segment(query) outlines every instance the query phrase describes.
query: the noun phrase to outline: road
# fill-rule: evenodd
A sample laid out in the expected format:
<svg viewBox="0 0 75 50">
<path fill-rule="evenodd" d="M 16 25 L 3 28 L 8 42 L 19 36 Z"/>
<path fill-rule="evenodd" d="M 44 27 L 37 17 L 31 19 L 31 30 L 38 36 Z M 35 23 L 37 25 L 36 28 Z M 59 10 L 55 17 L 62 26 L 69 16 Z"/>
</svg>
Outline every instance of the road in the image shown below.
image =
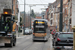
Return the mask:
<svg viewBox="0 0 75 50">
<path fill-rule="evenodd" d="M 11 48 L 12 47 L 6 47 L 2 44 L 0 44 L 0 50 L 53 50 L 52 47 L 52 40 L 51 36 L 47 42 L 39 41 L 33 42 L 32 39 L 32 35 L 23 35 L 25 36 L 18 37 L 17 40 L 16 46 Z"/>
</svg>

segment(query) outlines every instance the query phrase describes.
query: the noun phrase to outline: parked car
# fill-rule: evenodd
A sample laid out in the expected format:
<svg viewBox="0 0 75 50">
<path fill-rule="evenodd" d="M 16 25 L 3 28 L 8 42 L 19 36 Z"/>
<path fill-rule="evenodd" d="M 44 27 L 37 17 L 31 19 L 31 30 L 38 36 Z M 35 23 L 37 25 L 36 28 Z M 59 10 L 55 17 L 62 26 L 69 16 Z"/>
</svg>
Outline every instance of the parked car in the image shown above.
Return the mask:
<svg viewBox="0 0 75 50">
<path fill-rule="evenodd" d="M 29 29 L 30 33 L 31 35 L 33 31 L 32 30 L 32 29 Z"/>
<path fill-rule="evenodd" d="M 69 48 L 69 46 L 72 47 L 73 47 L 73 32 L 59 32 L 59 33 L 55 39 L 54 40 L 54 46 L 63 46 L 64 48 L 68 46 Z"/>
<path fill-rule="evenodd" d="M 25 28 L 25 30 L 29 29 L 30 28 Z"/>
<path fill-rule="evenodd" d="M 30 30 L 28 29 L 26 29 L 25 32 L 25 34 L 30 34 Z"/>
</svg>

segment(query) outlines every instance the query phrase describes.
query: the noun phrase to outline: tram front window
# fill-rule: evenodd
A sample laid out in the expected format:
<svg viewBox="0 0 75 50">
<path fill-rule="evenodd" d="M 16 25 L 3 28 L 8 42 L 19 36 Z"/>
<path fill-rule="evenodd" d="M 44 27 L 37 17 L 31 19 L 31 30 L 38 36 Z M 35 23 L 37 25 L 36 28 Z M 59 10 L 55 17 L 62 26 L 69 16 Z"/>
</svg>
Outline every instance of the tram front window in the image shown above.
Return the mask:
<svg viewBox="0 0 75 50">
<path fill-rule="evenodd" d="M 34 32 L 37 33 L 45 33 L 45 31 L 46 33 L 45 28 L 35 28 Z"/>
</svg>

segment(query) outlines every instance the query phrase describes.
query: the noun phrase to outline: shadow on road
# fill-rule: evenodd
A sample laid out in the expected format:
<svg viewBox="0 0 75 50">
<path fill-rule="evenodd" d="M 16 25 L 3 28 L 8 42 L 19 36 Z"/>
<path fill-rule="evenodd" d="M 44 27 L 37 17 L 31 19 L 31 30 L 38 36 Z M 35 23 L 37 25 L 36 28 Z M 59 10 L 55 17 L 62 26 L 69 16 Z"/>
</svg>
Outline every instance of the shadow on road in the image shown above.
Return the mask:
<svg viewBox="0 0 75 50">
<path fill-rule="evenodd" d="M 12 47 L 6 46 L 0 46 L 0 48 L 10 48 Z"/>
<path fill-rule="evenodd" d="M 46 42 L 48 41 L 38 40 L 36 40 L 34 41 L 32 42 Z"/>
</svg>

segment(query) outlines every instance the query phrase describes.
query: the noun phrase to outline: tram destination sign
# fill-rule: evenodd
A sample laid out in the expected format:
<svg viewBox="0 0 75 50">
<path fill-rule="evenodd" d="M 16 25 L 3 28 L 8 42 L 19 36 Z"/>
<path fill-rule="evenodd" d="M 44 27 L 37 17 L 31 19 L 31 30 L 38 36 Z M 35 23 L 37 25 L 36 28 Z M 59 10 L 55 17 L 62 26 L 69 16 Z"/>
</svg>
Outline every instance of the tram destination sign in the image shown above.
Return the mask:
<svg viewBox="0 0 75 50">
<path fill-rule="evenodd" d="M 36 28 L 44 28 L 44 26 L 37 26 L 36 24 Z"/>
</svg>

